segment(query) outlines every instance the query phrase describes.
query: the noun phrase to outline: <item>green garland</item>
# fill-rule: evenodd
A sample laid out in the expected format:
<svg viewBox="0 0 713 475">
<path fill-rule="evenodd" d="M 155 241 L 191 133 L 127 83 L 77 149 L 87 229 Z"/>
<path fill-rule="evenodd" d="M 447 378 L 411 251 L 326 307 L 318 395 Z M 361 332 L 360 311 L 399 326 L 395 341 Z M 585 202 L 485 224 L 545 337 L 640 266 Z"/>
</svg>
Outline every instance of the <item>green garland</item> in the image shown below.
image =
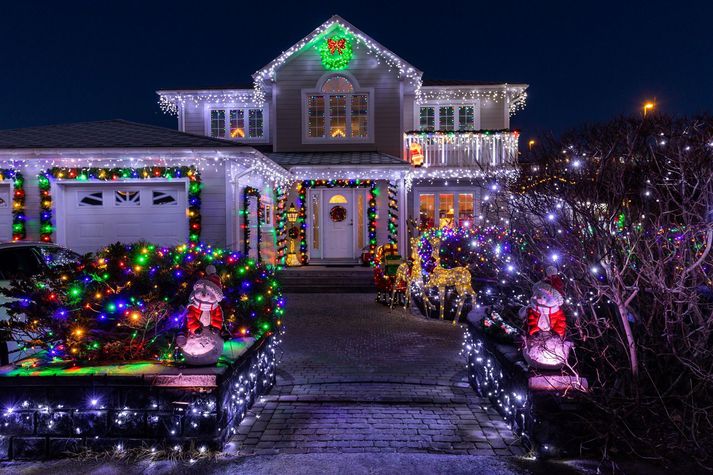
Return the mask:
<svg viewBox="0 0 713 475">
<path fill-rule="evenodd" d="M 257 261 L 261 262 L 261 226 L 263 219 L 263 211 L 261 205 L 261 193 L 255 188 L 248 186 L 243 189 L 243 201 L 242 218 L 243 222 L 241 226 L 243 230 L 244 238 L 244 254 L 249 257 L 250 247 L 249 206 L 249 197 L 257 197 L 257 223 L 256 227 L 257 241 Z"/>
<path fill-rule="evenodd" d="M 376 236 L 376 225 L 377 209 L 376 198 L 380 194 L 375 180 L 365 180 L 354 179 L 350 180 L 306 180 L 298 183 L 299 207 L 300 205 L 298 218 L 299 228 L 300 252 L 300 259 L 303 265 L 307 264 L 309 260 L 306 229 L 306 194 L 308 188 L 321 187 L 333 188 L 336 187 L 346 187 L 350 188 L 365 187 L 369 187 L 370 195 L 367 213 L 368 219 L 368 226 L 369 248 L 370 259 L 373 260 L 375 254 L 377 241 Z"/>
<path fill-rule="evenodd" d="M 22 173 L 9 169 L 0 169 L 0 182 L 9 179 L 13 180 L 12 187 L 12 241 L 24 240 L 26 237 L 26 225 L 24 179 Z"/>
<path fill-rule="evenodd" d="M 194 166 L 183 166 L 179 167 L 99 168 L 78 168 L 56 167 L 47 170 L 38 175 L 38 182 L 40 193 L 40 234 L 42 242 L 52 242 L 52 235 L 55 229 L 52 223 L 52 210 L 53 202 L 51 194 L 51 180 L 66 179 L 73 179 L 79 181 L 97 180 L 102 181 L 117 181 L 123 179 L 152 179 L 161 178 L 170 179 L 185 178 L 189 179 L 188 199 L 189 241 L 195 243 L 199 242 L 201 231 L 201 178 L 200 173 Z"/>
<path fill-rule="evenodd" d="M 279 265 L 285 265 L 286 263 L 287 252 L 286 215 L 286 206 L 287 194 L 285 189 L 279 186 L 275 191 L 277 199 L 277 217 L 275 233 L 276 237 L 277 255 L 276 263 Z"/>
</svg>

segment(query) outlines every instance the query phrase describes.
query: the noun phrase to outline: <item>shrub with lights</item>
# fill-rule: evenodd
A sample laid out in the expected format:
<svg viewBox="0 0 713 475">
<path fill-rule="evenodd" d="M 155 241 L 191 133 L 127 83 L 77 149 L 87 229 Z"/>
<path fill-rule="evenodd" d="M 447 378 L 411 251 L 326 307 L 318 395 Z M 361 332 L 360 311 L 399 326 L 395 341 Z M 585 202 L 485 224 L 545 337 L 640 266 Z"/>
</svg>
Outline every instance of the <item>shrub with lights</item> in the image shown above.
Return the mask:
<svg viewBox="0 0 713 475">
<path fill-rule="evenodd" d="M 277 330 L 284 310 L 280 287 L 272 270 L 236 252 L 198 244 L 181 245 L 171 248 L 140 242 L 129 244 L 117 243 L 84 258 L 81 263 L 52 269 L 39 277 L 15 282 L 2 293 L 14 300 L 5 305 L 11 319 L 6 323 L 12 339 L 28 348 L 41 349 L 48 360 L 68 360 L 78 363 L 141 360 L 175 362 L 177 354 L 173 340 L 177 331 L 184 328 L 185 310 L 193 284 L 199 278 L 204 276 L 206 266 L 213 265 L 221 279 L 225 297 L 221 304 L 225 315 L 224 335 L 259 337 Z"/>
</svg>

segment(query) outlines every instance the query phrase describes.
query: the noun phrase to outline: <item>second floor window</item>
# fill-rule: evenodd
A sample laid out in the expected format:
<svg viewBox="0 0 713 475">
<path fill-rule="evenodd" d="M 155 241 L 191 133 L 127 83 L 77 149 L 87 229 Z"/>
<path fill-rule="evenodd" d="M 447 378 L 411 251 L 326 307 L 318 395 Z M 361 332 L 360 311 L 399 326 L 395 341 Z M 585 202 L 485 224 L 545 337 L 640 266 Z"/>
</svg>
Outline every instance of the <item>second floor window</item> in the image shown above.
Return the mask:
<svg viewBox="0 0 713 475">
<path fill-rule="evenodd" d="M 264 137 L 264 117 L 262 108 L 230 108 L 226 109 L 210 109 L 210 136 L 215 137 L 233 139 L 260 139 Z"/>
<path fill-rule="evenodd" d="M 449 105 L 447 106 L 422 106 L 419 110 L 419 130 L 424 131 L 433 131 L 437 130 L 444 131 L 453 131 L 457 130 L 462 131 L 477 130 L 476 117 L 476 108 L 472 105 Z"/>
<path fill-rule="evenodd" d="M 342 140 L 367 139 L 369 135 L 369 116 L 370 112 L 369 93 L 357 91 L 352 83 L 347 77 L 340 75 L 328 77 L 318 92 L 307 92 L 305 99 L 306 108 L 305 129 L 307 139 L 324 139 L 338 141 Z"/>
</svg>

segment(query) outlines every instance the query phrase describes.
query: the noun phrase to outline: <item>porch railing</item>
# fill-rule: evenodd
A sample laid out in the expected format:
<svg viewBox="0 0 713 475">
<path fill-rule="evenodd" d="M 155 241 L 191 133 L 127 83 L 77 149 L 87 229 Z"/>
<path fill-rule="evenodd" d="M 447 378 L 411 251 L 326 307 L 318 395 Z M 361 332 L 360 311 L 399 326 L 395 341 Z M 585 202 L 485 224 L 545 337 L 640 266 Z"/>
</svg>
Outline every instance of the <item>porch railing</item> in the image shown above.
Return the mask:
<svg viewBox="0 0 713 475">
<path fill-rule="evenodd" d="M 490 131 L 482 130 L 480 131 L 442 131 L 426 132 L 416 131 L 404 133 L 404 140 L 405 156 L 414 166 L 431 167 L 443 167 L 476 168 L 485 169 L 511 165 L 517 162 L 519 131 L 507 130 Z"/>
</svg>

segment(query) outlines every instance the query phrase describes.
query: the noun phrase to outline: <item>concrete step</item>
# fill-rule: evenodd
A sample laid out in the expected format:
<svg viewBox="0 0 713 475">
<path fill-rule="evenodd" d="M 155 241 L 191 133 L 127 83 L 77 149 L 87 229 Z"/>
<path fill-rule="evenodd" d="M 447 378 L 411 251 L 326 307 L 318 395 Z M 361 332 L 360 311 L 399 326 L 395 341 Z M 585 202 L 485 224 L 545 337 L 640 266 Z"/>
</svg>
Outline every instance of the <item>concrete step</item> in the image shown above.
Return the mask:
<svg viewBox="0 0 713 475">
<path fill-rule="evenodd" d="M 373 274 L 370 268 L 335 268 L 313 267 L 302 269 L 286 269 L 278 275 L 284 293 L 337 293 L 341 292 L 350 293 L 374 293 Z"/>
</svg>

